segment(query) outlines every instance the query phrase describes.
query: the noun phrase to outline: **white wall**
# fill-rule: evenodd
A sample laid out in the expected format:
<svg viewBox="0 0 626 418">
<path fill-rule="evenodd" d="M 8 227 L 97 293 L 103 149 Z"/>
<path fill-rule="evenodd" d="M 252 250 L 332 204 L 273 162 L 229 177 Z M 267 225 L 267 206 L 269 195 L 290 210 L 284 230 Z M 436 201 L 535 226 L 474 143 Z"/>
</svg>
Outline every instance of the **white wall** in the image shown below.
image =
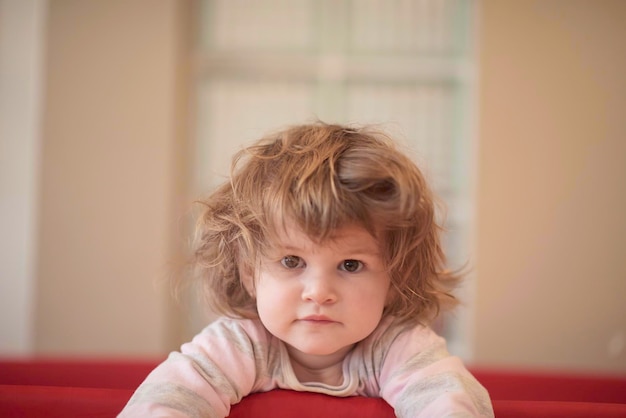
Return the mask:
<svg viewBox="0 0 626 418">
<path fill-rule="evenodd" d="M 0 317 L 0 354 L 23 354 L 32 352 L 34 347 L 34 327 L 37 225 L 41 131 L 41 113 L 45 15 L 47 2 L 43 0 L 0 0 L 0 232 Z"/>
</svg>

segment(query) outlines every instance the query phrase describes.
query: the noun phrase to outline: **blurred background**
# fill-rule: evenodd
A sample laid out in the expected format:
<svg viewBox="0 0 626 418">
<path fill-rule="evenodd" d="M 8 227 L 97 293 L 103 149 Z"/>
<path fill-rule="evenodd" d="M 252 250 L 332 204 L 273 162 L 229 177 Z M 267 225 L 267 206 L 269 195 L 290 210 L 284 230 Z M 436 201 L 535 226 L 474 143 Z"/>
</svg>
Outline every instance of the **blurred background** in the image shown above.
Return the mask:
<svg viewBox="0 0 626 418">
<path fill-rule="evenodd" d="M 174 301 L 168 282 L 184 273 L 195 202 L 226 177 L 232 152 L 260 136 L 285 125 L 321 119 L 328 122 L 381 124 L 410 150 L 447 206 L 445 243 L 451 267 L 471 266 L 465 285 L 458 291 L 464 306 L 442 320 L 451 351 L 471 364 L 496 367 L 588 371 L 626 374 L 626 216 L 626 2 L 619 0 L 211 0 L 0 0 L 0 356 L 159 357 L 176 348 L 211 319 L 190 294 Z"/>
</svg>

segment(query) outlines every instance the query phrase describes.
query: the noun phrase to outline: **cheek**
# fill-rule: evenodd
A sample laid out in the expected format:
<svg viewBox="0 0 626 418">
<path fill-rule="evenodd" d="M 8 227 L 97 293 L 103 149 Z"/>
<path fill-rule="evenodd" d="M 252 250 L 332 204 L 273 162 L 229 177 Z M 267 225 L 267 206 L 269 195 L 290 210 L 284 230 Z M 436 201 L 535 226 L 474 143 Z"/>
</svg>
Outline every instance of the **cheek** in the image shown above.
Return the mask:
<svg viewBox="0 0 626 418">
<path fill-rule="evenodd" d="M 255 300 L 256 298 L 257 309 L 261 315 L 262 312 L 271 313 L 275 311 L 280 311 L 281 307 L 282 307 L 289 303 L 293 296 L 290 296 L 290 293 L 285 286 L 279 286 L 270 278 L 265 278 L 261 277 L 256 283 Z"/>
<path fill-rule="evenodd" d="M 256 300 L 257 307 L 259 311 L 263 310 L 264 311 L 271 311 L 276 304 L 276 302 L 280 300 L 279 293 L 275 292 L 267 291 L 268 290 L 257 285 Z"/>
<path fill-rule="evenodd" d="M 256 302 L 257 312 L 260 320 L 266 329 L 272 334 L 280 338 L 288 325 L 294 317 L 296 308 L 291 295 L 282 288 L 270 286 L 264 286 L 257 282 L 256 287 Z"/>
<path fill-rule="evenodd" d="M 373 304 L 379 305 L 386 306 L 394 299 L 395 295 L 394 287 L 392 286 L 391 281 L 388 277 L 380 275 L 369 283 L 368 289 L 363 291 L 367 293 L 367 299 Z"/>
<path fill-rule="evenodd" d="M 390 292 L 388 292 L 386 288 L 375 286 L 373 288 L 367 289 L 359 289 L 359 291 L 350 291 L 345 294 L 349 295 L 346 300 L 356 316 L 358 314 L 369 319 L 382 315 L 382 312 L 390 299 Z"/>
<path fill-rule="evenodd" d="M 380 293 L 376 295 L 375 294 L 364 296 L 358 301 L 352 301 L 352 307 L 348 313 L 352 319 L 352 323 L 361 334 L 360 337 L 363 338 L 373 332 L 379 324 L 382 318 L 384 310 L 385 302 L 384 294 Z"/>
</svg>

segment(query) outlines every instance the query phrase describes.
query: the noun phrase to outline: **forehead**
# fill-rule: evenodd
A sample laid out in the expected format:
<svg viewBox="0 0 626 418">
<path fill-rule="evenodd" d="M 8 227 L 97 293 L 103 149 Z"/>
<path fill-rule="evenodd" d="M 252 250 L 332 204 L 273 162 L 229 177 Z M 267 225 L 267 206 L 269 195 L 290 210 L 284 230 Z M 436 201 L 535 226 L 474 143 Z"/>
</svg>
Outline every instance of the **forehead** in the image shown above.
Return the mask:
<svg viewBox="0 0 626 418">
<path fill-rule="evenodd" d="M 379 244 L 377 239 L 369 233 L 367 229 L 357 224 L 352 224 L 340 227 L 331 233 L 328 237 L 323 240 L 319 240 L 313 239 L 292 223 L 286 223 L 277 235 L 275 242 L 275 246 L 281 248 L 290 248 L 306 250 L 314 250 L 318 248 L 327 248 L 339 250 L 348 250 L 361 253 L 375 254 L 379 254 Z"/>
</svg>

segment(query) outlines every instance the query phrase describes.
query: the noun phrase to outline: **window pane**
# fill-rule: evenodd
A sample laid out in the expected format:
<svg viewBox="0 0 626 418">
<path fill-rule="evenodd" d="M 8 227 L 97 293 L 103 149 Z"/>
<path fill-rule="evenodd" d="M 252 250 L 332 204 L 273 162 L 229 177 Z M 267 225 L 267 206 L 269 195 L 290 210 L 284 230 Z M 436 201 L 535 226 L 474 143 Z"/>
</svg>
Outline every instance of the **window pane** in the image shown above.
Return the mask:
<svg viewBox="0 0 626 418">
<path fill-rule="evenodd" d="M 362 84 L 351 84 L 347 90 L 347 98 L 348 120 L 364 123 L 383 124 L 385 129 L 405 140 L 416 153 L 416 157 L 434 183 L 434 187 L 442 193 L 450 187 L 450 169 L 452 153 L 452 136 L 455 124 L 453 106 L 455 91 L 453 87 L 447 85 L 401 84 Z"/>
<path fill-rule="evenodd" d="M 448 207 L 445 247 L 453 268 L 463 265 L 469 256 L 471 211 L 472 138 L 474 75 L 472 49 L 472 13 L 475 0 L 266 0 L 259 2 L 248 0 L 202 0 L 201 37 L 195 57 L 198 93 L 197 149 L 194 175 L 196 192 L 205 193 L 227 176 L 231 155 L 243 145 L 285 125 L 313 121 L 379 124 L 393 136 L 404 141 Z M 452 352 L 470 358 L 468 312 L 463 309 L 445 321 L 443 330 Z M 464 293 L 459 293 L 467 307 L 472 305 L 471 282 Z"/>
<path fill-rule="evenodd" d="M 222 80 L 216 79 L 203 82 L 199 90 L 198 123 L 198 140 L 199 152 L 196 158 L 197 186 L 202 190 L 207 190 L 217 182 L 222 181 L 229 171 L 231 157 L 244 144 L 249 143 L 263 135 L 282 126 L 311 120 L 312 116 L 311 110 L 314 91 L 313 87 L 306 83 L 271 82 L 236 80 Z"/>
<path fill-rule="evenodd" d="M 314 0 L 264 0 L 258 3 L 248 0 L 215 0 L 203 3 L 202 43 L 207 47 L 218 50 L 264 50 L 307 49 L 313 46 L 314 34 L 313 20 L 315 16 L 313 12 Z"/>
<path fill-rule="evenodd" d="M 449 54 L 460 49 L 456 37 L 458 30 L 454 30 L 454 25 L 458 22 L 458 17 L 464 13 L 463 0 L 360 0 L 351 2 L 350 12 L 351 22 L 350 43 L 352 50 L 359 52 Z"/>
</svg>

